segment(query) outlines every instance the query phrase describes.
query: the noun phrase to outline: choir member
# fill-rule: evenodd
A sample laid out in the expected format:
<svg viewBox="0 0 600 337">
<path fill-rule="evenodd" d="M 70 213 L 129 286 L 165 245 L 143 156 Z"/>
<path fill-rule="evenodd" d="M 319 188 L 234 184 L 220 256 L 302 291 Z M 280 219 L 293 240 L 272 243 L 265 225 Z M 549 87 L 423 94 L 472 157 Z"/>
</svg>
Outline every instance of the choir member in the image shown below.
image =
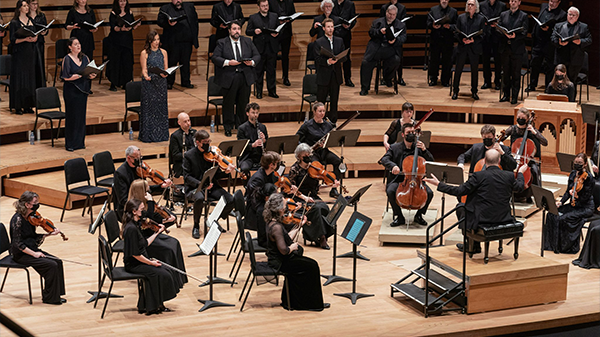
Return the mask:
<svg viewBox="0 0 600 337">
<path fill-rule="evenodd" d="M 403 140 L 398 138 L 399 134 L 402 138 L 402 133 L 401 131 L 402 125 L 409 123 L 414 123 L 414 107 L 412 103 L 406 102 L 402 105 L 401 117 L 393 121 L 392 122 L 383 137 L 383 144 L 387 152 L 391 145 L 397 142 Z"/>
<path fill-rule="evenodd" d="M 36 43 L 38 36 L 31 37 L 31 36 L 26 37 L 19 32 L 19 29 L 23 27 L 35 31 L 33 22 L 29 15 L 29 1 L 21 0 L 16 1 L 16 7 L 14 15 L 10 23 L 10 39 L 12 46 L 9 105 L 10 110 L 15 109 L 17 115 L 21 115 L 24 113 L 33 113 L 33 109 L 31 108 L 35 106 L 36 72 L 36 64 L 35 60 L 36 54 Z"/>
<path fill-rule="evenodd" d="M 116 91 L 118 86 L 125 89 L 125 84 L 133 80 L 133 66 L 134 62 L 133 49 L 133 35 L 132 31 L 140 26 L 142 22 L 139 22 L 130 28 L 125 22 L 133 23 L 135 20 L 129 4 L 128 0 L 114 0 L 109 19 L 111 28 L 109 35 L 110 44 L 111 48 L 108 52 L 108 58 L 110 61 L 106 66 L 106 73 L 111 85 L 109 90 Z"/>
<path fill-rule="evenodd" d="M 283 83 L 286 87 L 291 85 L 289 78 L 289 55 L 293 33 L 291 20 L 287 20 L 279 20 L 279 24 L 286 22 L 285 26 L 283 27 L 278 36 L 278 40 L 280 45 L 281 56 L 282 74 Z M 296 13 L 295 5 L 293 0 L 269 0 L 269 11 L 274 12 L 279 17 L 290 16 Z"/>
<path fill-rule="evenodd" d="M 494 83 L 495 90 L 500 90 L 501 70 L 501 56 L 499 52 L 499 46 L 501 38 L 501 34 L 495 28 L 499 17 L 502 12 L 506 10 L 506 5 L 503 1 L 495 0 L 485 0 L 480 5 L 480 13 L 486 18 L 486 23 L 483 40 L 483 53 L 482 57 L 484 81 L 481 89 L 485 89 L 492 88 L 492 83 Z M 492 80 L 491 62 L 493 57 L 494 63 L 494 80 Z"/>
<path fill-rule="evenodd" d="M 276 71 L 277 53 L 279 49 L 277 38 L 279 34 L 265 29 L 275 30 L 279 24 L 279 22 L 277 14 L 269 11 L 269 0 L 258 0 L 257 3 L 259 8 L 259 12 L 249 17 L 246 31 L 246 35 L 253 37 L 253 42 L 261 57 L 256 67 L 256 74 L 257 76 L 255 86 L 256 98 L 261 100 L 263 89 L 263 79 L 266 71 L 268 96 L 275 98 L 279 98 L 276 92 Z"/>
<path fill-rule="evenodd" d="M 441 62 L 441 84 L 446 87 L 450 86 L 454 37 L 450 26 L 456 24 L 457 18 L 457 10 L 449 6 L 449 0 L 440 0 L 440 4 L 431 8 L 427 18 L 427 27 L 431 30 L 430 37 L 430 63 L 428 68 L 429 86 L 433 86 L 437 85 Z M 438 20 L 447 17 L 446 23 L 441 24 L 436 24 L 433 20 Z"/>
<path fill-rule="evenodd" d="M 555 69 L 554 75 L 551 81 L 547 86 L 545 92 L 549 94 L 558 94 L 567 95 L 569 102 L 575 102 L 575 85 L 569 79 L 567 75 L 567 67 L 562 64 L 558 64 Z"/>
<path fill-rule="evenodd" d="M 398 0 L 390 0 L 390 2 L 381 6 L 379 17 L 384 17 L 388 7 L 391 5 L 395 5 L 397 7 L 398 11 L 397 15 L 397 19 L 402 21 L 406 16 L 406 7 L 398 2 Z M 400 57 L 400 64 L 397 72 L 398 74 L 399 84 L 403 86 L 407 86 L 403 78 L 403 54 Z"/>
<path fill-rule="evenodd" d="M 355 18 L 356 14 L 355 5 L 353 1 L 349 0 L 335 0 L 332 14 L 341 19 L 348 21 L 354 19 L 350 24 L 342 22 L 338 32 L 338 34 L 343 40 L 345 48 L 350 48 L 347 59 L 343 64 L 343 68 L 345 85 L 349 87 L 355 87 L 351 79 L 351 51 L 352 29 L 356 24 L 357 22 Z"/>
<path fill-rule="evenodd" d="M 528 15 L 519 9 L 521 0 L 509 0 L 509 10 L 501 13 L 498 25 L 510 30 L 521 28 L 520 30 L 509 34 L 503 32 L 500 45 L 500 52 L 502 60 L 502 66 L 503 72 L 502 74 L 503 94 L 499 102 L 506 102 L 510 101 L 511 104 L 516 104 L 520 86 L 520 71 L 523 64 L 524 54 L 527 53 L 525 44 L 525 40 L 528 29 Z"/>
<path fill-rule="evenodd" d="M 309 32 L 309 35 L 312 37 L 316 36 L 317 38 L 321 38 L 324 34 L 324 29 L 322 24 L 324 20 L 328 18 L 332 19 L 334 23 L 334 27 L 339 25 L 339 18 L 335 15 L 332 14 L 333 8 L 333 0 L 322 0 L 320 4 L 320 8 L 323 14 L 317 16 L 313 19 L 313 23 Z M 336 29 L 335 33 L 338 33 L 339 29 Z"/>
<path fill-rule="evenodd" d="M 237 136 L 237 140 L 245 139 L 249 140 L 249 143 L 244 150 L 239 159 L 239 168 L 248 178 L 250 175 L 250 171 L 257 169 L 260 165 L 261 159 L 263 155 L 265 143 L 269 136 L 265 125 L 258 122 L 258 118 L 260 113 L 260 106 L 256 103 L 253 102 L 246 105 L 246 109 L 247 121 L 240 125 L 238 129 Z"/>
<path fill-rule="evenodd" d="M 189 115 L 182 111 L 178 116 L 177 120 L 179 128 L 171 134 L 169 144 L 169 161 L 172 166 L 171 174 L 176 178 L 180 177 L 183 172 L 182 166 L 184 153 L 195 146 L 194 137 L 196 130 L 191 127 L 191 123 Z"/>
<path fill-rule="evenodd" d="M 228 25 L 230 22 L 237 21 L 241 28 L 245 21 L 241 6 L 237 3 L 232 0 L 224 0 L 214 4 L 212 8 L 210 23 L 212 26 L 216 28 L 216 40 L 224 38 L 228 36 Z"/>
<path fill-rule="evenodd" d="M 46 78 L 45 55 L 45 36 L 50 32 L 47 30 L 39 34 L 35 45 L 36 47 L 35 63 L 36 81 L 36 88 L 42 87 L 46 87 Z M 31 0 L 29 4 L 29 15 L 34 25 L 35 31 L 38 31 L 47 25 L 47 20 L 45 14 L 40 9 L 38 0 Z"/>
<path fill-rule="evenodd" d="M 97 22 L 94 12 L 87 3 L 87 0 L 74 0 L 73 6 L 69 11 L 65 23 L 65 29 L 71 31 L 70 36 L 72 38 L 77 38 L 81 45 L 81 51 L 88 57 L 90 61 L 94 59 L 93 53 L 95 48 L 94 35 L 93 35 L 98 29 L 83 23 L 86 22 L 93 25 Z"/>
</svg>

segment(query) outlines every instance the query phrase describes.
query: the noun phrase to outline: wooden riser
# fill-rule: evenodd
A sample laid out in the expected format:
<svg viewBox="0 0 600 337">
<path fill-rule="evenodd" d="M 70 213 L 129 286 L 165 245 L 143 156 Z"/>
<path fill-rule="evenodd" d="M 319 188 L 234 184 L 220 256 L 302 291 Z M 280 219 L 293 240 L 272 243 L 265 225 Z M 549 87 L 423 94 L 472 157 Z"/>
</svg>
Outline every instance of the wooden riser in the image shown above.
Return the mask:
<svg viewBox="0 0 600 337">
<path fill-rule="evenodd" d="M 408 225 L 408 230 L 406 225 L 395 227 L 391 227 L 390 224 L 393 219 L 393 215 L 391 209 L 389 211 L 384 213 L 384 215 L 379 233 L 379 243 L 401 243 L 422 244 L 426 243 L 426 227 L 412 223 Z M 429 224 L 433 223 L 437 218 L 438 210 L 430 208 L 423 217 Z M 407 221 L 411 222 L 416 212 L 416 210 L 411 211 L 410 217 L 408 211 L 404 210 L 404 216 Z M 439 232 L 437 226 L 429 235 L 434 236 Z"/>
</svg>

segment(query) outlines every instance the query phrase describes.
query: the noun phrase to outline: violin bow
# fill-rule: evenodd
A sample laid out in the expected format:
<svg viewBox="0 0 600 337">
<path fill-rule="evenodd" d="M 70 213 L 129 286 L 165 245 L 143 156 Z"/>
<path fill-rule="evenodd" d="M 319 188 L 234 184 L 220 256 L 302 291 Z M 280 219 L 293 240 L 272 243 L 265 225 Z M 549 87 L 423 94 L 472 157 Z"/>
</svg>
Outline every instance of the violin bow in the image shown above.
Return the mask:
<svg viewBox="0 0 600 337">
<path fill-rule="evenodd" d="M 58 260 L 71 263 L 76 264 L 87 266 L 93 266 L 90 264 L 83 263 L 81 262 L 64 259 L 59 258 L 54 256 L 49 255 L 45 255 L 46 258 L 55 259 L 53 260 Z"/>
<path fill-rule="evenodd" d="M 302 222 L 305 215 L 307 211 L 308 205 L 308 201 L 305 205 L 304 203 L 303 213 L 302 211 L 300 225 L 298 225 L 297 230 L 293 239 L 293 241 L 297 243 L 299 236 L 300 229 L 302 228 Z M 307 196 L 308 198 L 310 195 L 310 191 Z M 308 220 L 307 223 L 308 225 Z"/>
<path fill-rule="evenodd" d="M 200 283 L 204 283 L 204 281 L 183 271 L 164 262 L 158 259 L 153 258 L 153 260 L 160 262 L 160 263 L 166 267 L 179 273 L 187 276 L 200 282 Z"/>
</svg>

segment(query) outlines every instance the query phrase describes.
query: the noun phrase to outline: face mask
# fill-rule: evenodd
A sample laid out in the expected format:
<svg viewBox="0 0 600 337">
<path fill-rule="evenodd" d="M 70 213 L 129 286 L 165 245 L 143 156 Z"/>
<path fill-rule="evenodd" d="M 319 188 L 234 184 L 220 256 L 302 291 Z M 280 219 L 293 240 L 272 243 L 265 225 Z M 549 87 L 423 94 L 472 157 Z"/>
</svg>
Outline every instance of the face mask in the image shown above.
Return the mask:
<svg viewBox="0 0 600 337">
<path fill-rule="evenodd" d="M 210 144 L 204 143 L 201 147 L 204 152 L 209 152 L 210 148 Z"/>
<path fill-rule="evenodd" d="M 518 118 L 517 120 L 517 124 L 521 125 L 521 126 L 526 124 L 527 120 L 524 118 Z"/>
<path fill-rule="evenodd" d="M 138 159 L 134 159 L 133 163 L 134 167 L 139 167 L 140 165 L 140 160 Z"/>
<path fill-rule="evenodd" d="M 36 212 L 39 208 L 40 204 L 38 203 L 36 204 L 34 204 L 31 209 L 33 211 L 31 212 Z"/>
<path fill-rule="evenodd" d="M 583 169 L 583 165 L 581 164 L 575 163 L 573 166 L 575 170 L 579 171 L 580 173 Z"/>
<path fill-rule="evenodd" d="M 410 133 L 405 136 L 405 140 L 410 143 L 411 143 L 415 141 L 415 135 L 414 133 Z"/>
<path fill-rule="evenodd" d="M 494 143 L 494 139 L 492 138 L 484 138 L 483 140 L 483 144 L 487 147 L 489 147 L 493 145 Z"/>
<path fill-rule="evenodd" d="M 564 75 L 556 75 L 556 79 L 559 81 L 565 80 L 564 79 Z"/>
<path fill-rule="evenodd" d="M 311 156 L 304 156 L 302 160 L 303 162 L 308 164 L 312 162 L 311 158 L 309 157 Z"/>
</svg>

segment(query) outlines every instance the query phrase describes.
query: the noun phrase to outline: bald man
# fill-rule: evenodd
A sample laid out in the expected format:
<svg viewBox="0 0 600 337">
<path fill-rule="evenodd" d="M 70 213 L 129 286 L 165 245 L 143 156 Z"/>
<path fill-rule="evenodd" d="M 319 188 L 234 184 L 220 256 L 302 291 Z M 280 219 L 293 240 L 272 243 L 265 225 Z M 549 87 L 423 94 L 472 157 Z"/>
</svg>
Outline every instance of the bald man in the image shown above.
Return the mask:
<svg viewBox="0 0 600 337">
<path fill-rule="evenodd" d="M 188 150 L 194 147 L 194 135 L 196 131 L 195 129 L 191 128 L 191 123 L 189 115 L 183 112 L 178 115 L 178 120 L 179 128 L 171 134 L 169 145 L 169 162 L 172 166 L 171 172 L 176 179 L 181 176 L 183 172 L 182 166 L 184 153 Z"/>
</svg>

